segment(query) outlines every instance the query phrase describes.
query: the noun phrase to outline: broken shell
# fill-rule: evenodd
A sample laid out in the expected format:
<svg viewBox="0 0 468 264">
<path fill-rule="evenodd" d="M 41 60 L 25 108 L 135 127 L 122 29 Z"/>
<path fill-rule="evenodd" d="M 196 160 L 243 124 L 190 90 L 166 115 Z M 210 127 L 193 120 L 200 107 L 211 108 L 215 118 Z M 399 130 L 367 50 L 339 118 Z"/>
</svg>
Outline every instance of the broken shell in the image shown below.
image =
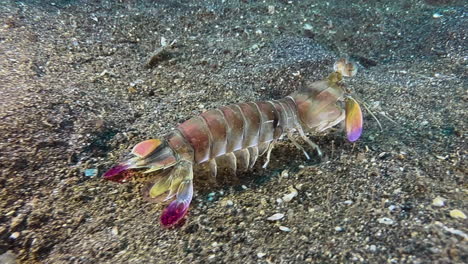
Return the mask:
<svg viewBox="0 0 468 264">
<path fill-rule="evenodd" d="M 379 218 L 378 221 L 379 223 L 387 225 L 391 225 L 395 222 L 391 219 L 386 217 L 381 217 L 383 218 Z"/>
<path fill-rule="evenodd" d="M 450 213 L 449 213 L 452 218 L 461 219 L 465 219 L 467 218 L 465 214 L 461 211 L 457 209 L 453 209 L 455 210 L 451 210 Z"/>
<path fill-rule="evenodd" d="M 298 195 L 298 193 L 296 189 L 293 187 L 291 186 L 289 187 L 290 193 L 283 196 L 282 199 L 284 202 L 288 202 L 292 200 L 292 199 Z"/>
<path fill-rule="evenodd" d="M 439 196 L 435 198 L 434 198 L 432 202 L 433 207 L 434 206 L 441 207 L 445 205 L 445 202 L 447 200 Z"/>
<path fill-rule="evenodd" d="M 267 220 L 272 221 L 276 221 L 282 219 L 284 216 L 285 215 L 281 213 L 277 213 L 267 218 Z"/>
</svg>

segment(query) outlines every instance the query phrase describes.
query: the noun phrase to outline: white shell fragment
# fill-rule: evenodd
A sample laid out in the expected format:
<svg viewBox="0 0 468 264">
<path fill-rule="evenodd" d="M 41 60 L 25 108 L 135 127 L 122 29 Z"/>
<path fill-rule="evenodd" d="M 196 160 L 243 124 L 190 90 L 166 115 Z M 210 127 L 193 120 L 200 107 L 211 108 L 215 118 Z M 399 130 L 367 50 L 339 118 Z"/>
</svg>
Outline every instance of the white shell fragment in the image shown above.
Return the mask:
<svg viewBox="0 0 468 264">
<path fill-rule="evenodd" d="M 387 225 L 391 225 L 395 222 L 391 219 L 386 217 L 381 217 L 383 218 L 379 218 L 378 221 L 379 223 Z"/>
<path fill-rule="evenodd" d="M 290 193 L 287 194 L 282 197 L 282 199 L 284 202 L 288 202 L 292 200 L 292 199 L 298 195 L 298 193 L 296 189 L 294 187 L 290 186 L 289 189 Z"/>
<path fill-rule="evenodd" d="M 290 228 L 283 226 L 279 226 L 279 229 L 282 231 L 286 232 L 290 232 L 292 230 Z"/>
<path fill-rule="evenodd" d="M 335 226 L 335 231 L 340 232 L 344 231 L 344 229 L 342 227 L 338 226 L 336 228 Z"/>
<path fill-rule="evenodd" d="M 466 240 L 468 240 L 468 234 L 467 234 L 460 230 L 445 226 L 444 224 L 438 221 L 437 221 L 433 224 L 441 228 L 450 233 L 461 237 L 465 239 Z"/>
<path fill-rule="evenodd" d="M 269 5 L 268 8 L 268 13 L 270 14 L 274 14 L 275 12 L 275 6 L 271 5 Z"/>
<path fill-rule="evenodd" d="M 467 217 L 463 212 L 457 209 L 453 209 L 455 210 L 451 210 L 449 213 L 452 218 L 459 219 L 466 219 Z"/>
<path fill-rule="evenodd" d="M 9 238 L 14 240 L 18 238 L 20 235 L 20 233 L 19 232 L 16 232 L 12 233 L 9 237 Z"/>
<path fill-rule="evenodd" d="M 432 205 L 437 207 L 441 207 L 445 205 L 445 202 L 447 200 L 439 196 L 435 198 L 434 198 L 432 202 Z"/>
<path fill-rule="evenodd" d="M 303 29 L 305 30 L 309 30 L 310 32 L 313 28 L 313 26 L 309 24 L 305 23 L 307 24 L 304 24 Z"/>
<path fill-rule="evenodd" d="M 117 236 L 119 234 L 118 227 L 114 226 L 111 230 L 112 235 Z"/>
<path fill-rule="evenodd" d="M 285 215 L 281 213 L 277 213 L 267 218 L 267 220 L 272 221 L 276 221 L 282 219 L 284 216 Z"/>
</svg>

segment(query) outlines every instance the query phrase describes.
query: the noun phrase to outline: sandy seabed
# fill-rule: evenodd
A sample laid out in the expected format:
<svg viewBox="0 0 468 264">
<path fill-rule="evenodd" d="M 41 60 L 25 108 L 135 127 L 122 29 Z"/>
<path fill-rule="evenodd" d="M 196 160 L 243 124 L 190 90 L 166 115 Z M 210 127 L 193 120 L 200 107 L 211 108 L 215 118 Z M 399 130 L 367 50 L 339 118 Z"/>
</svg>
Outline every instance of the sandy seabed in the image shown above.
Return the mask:
<svg viewBox="0 0 468 264">
<path fill-rule="evenodd" d="M 81 1 L 0 1 L 0 263 L 156 263 L 468 263 L 467 196 L 467 38 L 468 25 L 464 1 L 349 1 L 224 1 Z M 115 184 L 101 180 L 99 176 L 139 141 L 164 135 L 179 123 L 206 110 L 231 103 L 280 98 L 298 89 L 305 80 L 319 80 L 331 73 L 333 62 L 340 57 L 347 57 L 359 63 L 358 75 L 344 81 L 369 107 L 382 123 L 383 131 L 366 111 L 363 137 L 354 144 L 347 142 L 341 129 L 310 136 L 322 149 L 324 157 L 307 160 L 287 139 L 276 146 L 269 167 L 263 170 L 259 162 L 252 171 L 235 176 L 226 175 L 210 181 L 196 174 L 195 197 L 184 225 L 176 229 L 162 229 L 158 221 L 162 206 L 144 201 L 139 194 L 140 184 Z M 148 59 L 165 44 L 163 55 L 148 68 Z M 295 188 L 299 194 L 287 203 L 277 201 Z M 276 212 L 285 216 L 277 221 L 267 221 Z"/>
</svg>

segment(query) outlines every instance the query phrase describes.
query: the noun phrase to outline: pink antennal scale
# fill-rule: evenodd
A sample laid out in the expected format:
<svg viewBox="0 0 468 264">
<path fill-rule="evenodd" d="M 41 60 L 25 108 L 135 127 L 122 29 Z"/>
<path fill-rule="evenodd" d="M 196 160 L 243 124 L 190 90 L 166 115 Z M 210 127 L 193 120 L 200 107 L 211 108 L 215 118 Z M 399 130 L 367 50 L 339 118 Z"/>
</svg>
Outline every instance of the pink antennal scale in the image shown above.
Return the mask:
<svg viewBox="0 0 468 264">
<path fill-rule="evenodd" d="M 132 153 L 137 156 L 141 158 L 145 157 L 153 152 L 161 143 L 161 141 L 157 139 L 150 139 L 141 142 L 134 146 L 133 150 L 132 148 Z"/>
</svg>

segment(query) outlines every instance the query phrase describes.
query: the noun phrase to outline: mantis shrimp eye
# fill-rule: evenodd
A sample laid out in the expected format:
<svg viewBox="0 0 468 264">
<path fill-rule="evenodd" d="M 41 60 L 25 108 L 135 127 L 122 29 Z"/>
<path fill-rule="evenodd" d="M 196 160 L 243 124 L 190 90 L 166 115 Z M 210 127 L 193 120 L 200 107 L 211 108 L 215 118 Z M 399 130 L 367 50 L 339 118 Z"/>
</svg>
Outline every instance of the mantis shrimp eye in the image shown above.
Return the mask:
<svg viewBox="0 0 468 264">
<path fill-rule="evenodd" d="M 357 73 L 357 67 L 356 63 L 348 60 L 344 58 L 340 58 L 337 62 L 336 61 L 333 67 L 335 72 L 338 72 L 342 74 L 343 76 L 348 77 L 352 77 L 356 75 Z"/>
</svg>

